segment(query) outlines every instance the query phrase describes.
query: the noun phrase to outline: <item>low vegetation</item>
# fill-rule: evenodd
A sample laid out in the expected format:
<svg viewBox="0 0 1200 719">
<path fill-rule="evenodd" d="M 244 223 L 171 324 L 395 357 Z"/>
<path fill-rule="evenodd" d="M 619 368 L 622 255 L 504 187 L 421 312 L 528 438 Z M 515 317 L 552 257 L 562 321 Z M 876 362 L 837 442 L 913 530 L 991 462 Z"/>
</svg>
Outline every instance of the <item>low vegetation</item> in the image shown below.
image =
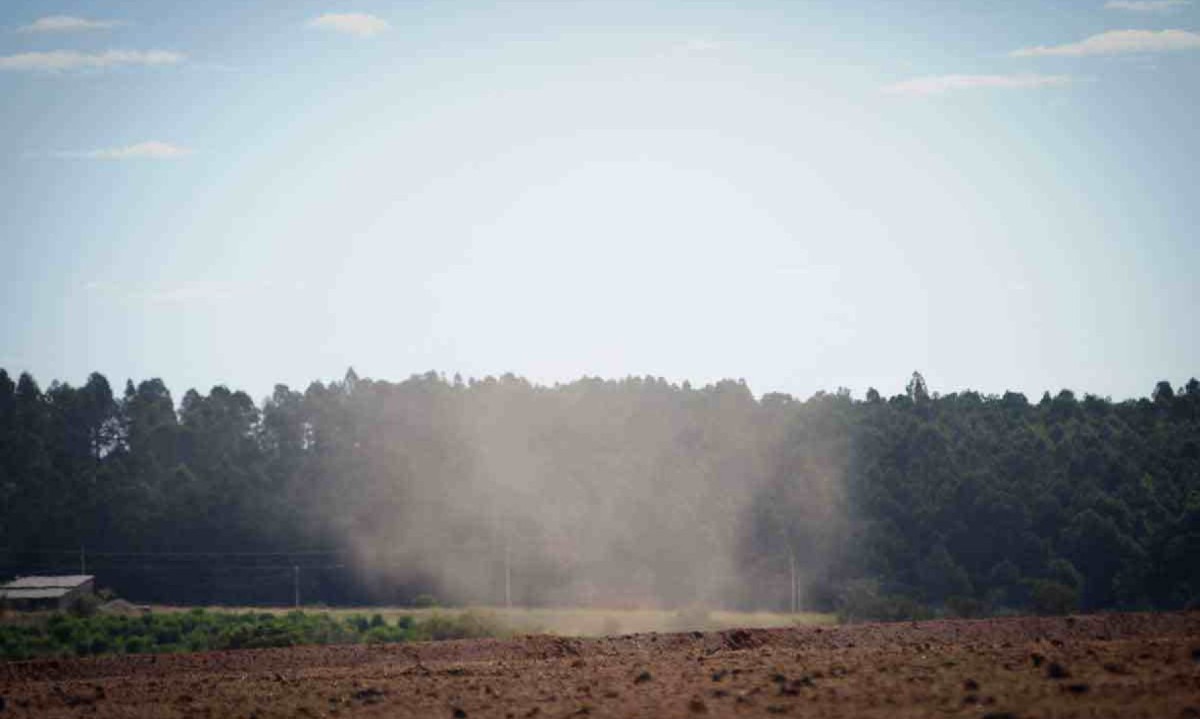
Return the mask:
<svg viewBox="0 0 1200 719">
<path fill-rule="evenodd" d="M 784 627 L 837 622 L 833 614 L 710 611 L 695 605 L 677 611 L 648 609 L 629 610 L 574 608 L 398 608 L 347 609 L 313 608 L 301 612 L 278 609 L 188 608 L 158 606 L 134 616 L 77 611 L 49 614 L 8 613 L 0 621 L 0 659 L 16 660 L 40 657 L 187 652 L 326 644 L 390 643 L 495 637 L 541 633 L 565 636 L 597 636 L 645 632 L 712 631 L 741 627 Z"/>
<path fill-rule="evenodd" d="M 311 644 L 388 643 L 502 636 L 510 632 L 494 617 L 481 611 L 452 614 L 431 613 L 419 621 L 410 616 L 401 616 L 390 622 L 378 613 L 369 616 L 357 614 L 338 616 L 322 612 L 247 612 L 235 613 L 194 609 L 184 612 L 148 613 L 138 616 L 52 614 L 45 617 L 0 626 L 0 658 L 12 660 L 48 656 L 76 656 L 184 652 L 295 646 Z"/>
<path fill-rule="evenodd" d="M 337 619 L 377 614 L 389 623 L 410 622 L 436 627 L 442 618 L 459 619 L 466 627 L 479 618 L 501 626 L 507 634 L 546 634 L 577 637 L 594 637 L 653 632 L 716 631 L 737 628 L 781 628 L 802 625 L 829 625 L 838 622 L 838 616 L 832 613 L 806 612 L 795 613 L 730 611 L 693 604 L 676 610 L 650 608 L 626 609 L 595 607 L 490 607 L 486 606 L 421 608 L 391 606 L 344 608 L 309 607 L 305 610 L 326 613 Z M 281 614 L 290 610 L 278 608 L 263 610 L 244 607 L 209 607 L 210 611 L 241 613 L 251 611 L 268 611 Z M 187 612 L 186 608 L 156 605 L 154 612 Z"/>
</svg>

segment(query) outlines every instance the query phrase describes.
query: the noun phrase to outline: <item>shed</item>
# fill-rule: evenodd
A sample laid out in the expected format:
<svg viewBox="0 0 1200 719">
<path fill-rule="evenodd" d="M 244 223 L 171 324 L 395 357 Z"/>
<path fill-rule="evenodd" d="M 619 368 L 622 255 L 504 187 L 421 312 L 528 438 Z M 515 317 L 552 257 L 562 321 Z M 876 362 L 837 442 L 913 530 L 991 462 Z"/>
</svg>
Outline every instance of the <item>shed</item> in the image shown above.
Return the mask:
<svg viewBox="0 0 1200 719">
<path fill-rule="evenodd" d="M 65 576 L 36 576 L 20 577 L 0 586 L 0 599 L 5 607 L 23 610 L 67 609 L 76 598 L 94 593 L 94 575 L 67 575 Z"/>
</svg>

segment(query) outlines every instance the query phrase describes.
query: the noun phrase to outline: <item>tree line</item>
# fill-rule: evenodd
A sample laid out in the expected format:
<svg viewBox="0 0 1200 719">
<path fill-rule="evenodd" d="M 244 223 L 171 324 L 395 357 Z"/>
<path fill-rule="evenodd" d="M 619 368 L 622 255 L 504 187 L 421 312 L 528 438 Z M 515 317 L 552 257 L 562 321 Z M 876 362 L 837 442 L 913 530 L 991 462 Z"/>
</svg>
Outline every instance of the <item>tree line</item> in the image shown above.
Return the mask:
<svg viewBox="0 0 1200 719">
<path fill-rule="evenodd" d="M 1118 402 L 1064 390 L 1032 402 L 1022 394 L 932 393 L 916 372 L 903 393 L 887 399 L 871 388 L 861 400 L 844 389 L 803 400 L 775 392 L 756 398 L 742 380 L 697 387 L 648 377 L 539 386 L 512 375 L 465 381 L 428 372 L 397 383 L 347 376 L 298 392 L 280 384 L 263 403 L 222 385 L 175 400 L 162 380 L 128 381 L 119 396 L 98 372 L 78 387 L 56 380 L 44 389 L 26 372 L 15 379 L 0 370 L 0 571 L 13 574 L 73 561 L 75 547 L 91 552 L 98 580 L 132 599 L 184 602 L 291 602 L 294 565 L 303 565 L 307 602 L 404 602 L 424 593 L 459 602 L 681 607 L 693 603 L 747 608 L 839 610 L 851 617 L 1183 607 L 1200 605 L 1200 391 L 1195 378 L 1178 388 L 1160 381 L 1149 396 Z"/>
</svg>

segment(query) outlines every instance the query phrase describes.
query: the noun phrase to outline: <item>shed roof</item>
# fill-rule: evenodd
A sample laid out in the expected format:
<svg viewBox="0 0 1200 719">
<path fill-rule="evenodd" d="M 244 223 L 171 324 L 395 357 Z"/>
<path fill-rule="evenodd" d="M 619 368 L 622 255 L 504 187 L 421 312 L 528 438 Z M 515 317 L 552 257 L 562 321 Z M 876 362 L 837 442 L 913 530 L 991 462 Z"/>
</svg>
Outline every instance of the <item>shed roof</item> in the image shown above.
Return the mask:
<svg viewBox="0 0 1200 719">
<path fill-rule="evenodd" d="M 72 589 L 94 580 L 94 575 L 61 575 L 59 576 L 36 576 L 20 577 L 0 586 L 0 590 L 31 589 Z"/>
<path fill-rule="evenodd" d="M 70 593 L 74 589 L 71 587 L 60 587 L 58 588 L 9 589 L 0 589 L 0 599 L 12 600 L 33 599 L 55 599 L 60 598 Z"/>
</svg>

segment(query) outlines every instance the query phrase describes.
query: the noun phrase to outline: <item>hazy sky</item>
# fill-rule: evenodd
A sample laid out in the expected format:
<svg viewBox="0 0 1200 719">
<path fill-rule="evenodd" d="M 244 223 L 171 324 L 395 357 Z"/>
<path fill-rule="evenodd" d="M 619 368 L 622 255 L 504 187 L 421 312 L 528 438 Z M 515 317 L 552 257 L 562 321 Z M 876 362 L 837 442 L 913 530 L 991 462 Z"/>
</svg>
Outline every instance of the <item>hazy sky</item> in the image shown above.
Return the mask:
<svg viewBox="0 0 1200 719">
<path fill-rule="evenodd" d="M 81 384 L 96 369 L 115 383 L 161 375 L 176 394 L 222 382 L 262 398 L 276 381 L 302 389 L 311 379 L 340 377 L 350 364 L 363 376 L 397 380 L 430 369 L 472 377 L 511 371 L 541 382 L 647 374 L 696 383 L 741 376 L 758 392 L 878 388 L 891 395 L 919 368 L 935 391 L 1073 388 L 1118 398 L 1148 394 L 1156 380 L 1200 376 L 1200 119 L 1200 2 L 1169 0 L 1070 2 L 512 2 L 5 0 L 0 4 L 0 366 Z"/>
</svg>

